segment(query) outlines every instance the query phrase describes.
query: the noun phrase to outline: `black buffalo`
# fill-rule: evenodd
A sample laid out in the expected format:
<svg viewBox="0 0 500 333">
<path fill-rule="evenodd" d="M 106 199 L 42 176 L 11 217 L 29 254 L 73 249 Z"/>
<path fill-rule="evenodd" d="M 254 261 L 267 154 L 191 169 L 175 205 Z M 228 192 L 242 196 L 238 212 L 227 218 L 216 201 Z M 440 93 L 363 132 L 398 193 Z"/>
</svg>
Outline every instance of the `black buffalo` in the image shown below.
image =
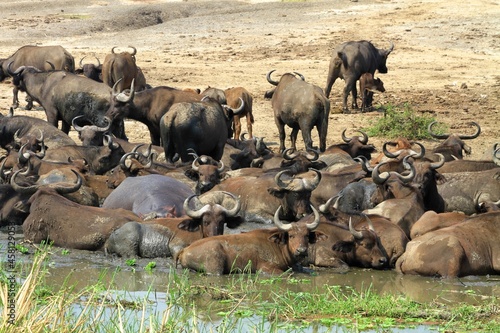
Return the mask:
<svg viewBox="0 0 500 333">
<path fill-rule="evenodd" d="M 270 92 L 266 93 L 267 97 L 271 96 L 271 101 L 274 112 L 275 121 L 278 128 L 280 140 L 280 152 L 285 151 L 285 125 L 292 127 L 291 140 L 292 148 L 296 149 L 296 140 L 299 130 L 301 130 L 306 150 L 313 150 L 311 132 L 313 127 L 317 127 L 320 143 L 319 148 L 322 153 L 326 148 L 326 139 L 328 127 L 328 117 L 330 110 L 330 103 L 320 88 L 304 81 L 303 76 L 295 72 L 301 79 L 296 78 L 294 74 L 288 73 L 282 75 L 279 82 L 271 79 L 271 74 L 275 70 L 271 70 L 266 77 L 268 82 L 277 87 Z"/>
<path fill-rule="evenodd" d="M 173 163 L 176 152 L 180 157 L 182 162 L 193 161 L 193 156 L 189 154 L 190 148 L 199 155 L 206 155 L 211 157 L 217 161 L 220 161 L 223 155 L 225 143 L 232 135 L 231 127 L 234 114 L 240 112 L 244 106 L 244 102 L 239 109 L 232 109 L 226 106 L 222 106 L 219 102 L 209 97 L 205 97 L 199 102 L 187 102 L 174 104 L 166 114 L 160 119 L 160 130 L 162 143 L 164 148 L 166 160 Z"/>
<path fill-rule="evenodd" d="M 369 41 L 361 40 L 363 41 L 351 41 L 343 43 L 334 50 L 330 63 L 327 81 L 325 89 L 325 94 L 328 98 L 333 85 L 337 78 L 345 79 L 345 86 L 343 92 L 343 111 L 348 113 L 347 100 L 349 93 L 352 93 L 352 108 L 357 109 L 357 92 L 356 83 L 360 78 L 363 73 L 369 73 L 373 75 L 377 69 L 379 73 L 387 73 L 386 61 L 388 56 L 393 50 L 394 46 L 392 43 L 389 49 L 378 49 Z"/>
</svg>

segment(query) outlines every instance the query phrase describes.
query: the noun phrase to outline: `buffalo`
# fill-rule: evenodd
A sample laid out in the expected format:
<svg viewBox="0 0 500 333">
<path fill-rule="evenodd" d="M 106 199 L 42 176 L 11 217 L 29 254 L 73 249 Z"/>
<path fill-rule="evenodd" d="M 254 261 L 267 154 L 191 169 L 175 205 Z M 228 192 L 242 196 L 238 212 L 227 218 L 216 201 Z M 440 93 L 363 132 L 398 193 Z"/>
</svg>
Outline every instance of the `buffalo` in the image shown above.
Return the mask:
<svg viewBox="0 0 500 333">
<path fill-rule="evenodd" d="M 296 141 L 299 129 L 301 131 L 306 149 L 313 149 L 313 142 L 311 136 L 312 128 L 316 127 L 319 137 L 319 151 L 324 152 L 326 148 L 326 140 L 328 128 L 328 118 L 330 111 L 330 102 L 323 92 L 318 86 L 305 82 L 302 75 L 296 73 L 300 78 L 295 77 L 293 73 L 287 73 L 281 76 L 280 81 L 275 81 L 271 79 L 271 75 L 275 70 L 271 70 L 266 77 L 268 82 L 277 87 L 267 96 L 272 95 L 271 99 L 272 107 L 274 111 L 274 117 L 279 133 L 280 143 L 279 152 L 285 151 L 285 124 L 293 129 L 290 136 L 292 148 L 296 149 Z"/>
<path fill-rule="evenodd" d="M 352 95 L 352 109 L 358 109 L 357 98 L 357 92 L 356 83 L 360 78 L 363 73 L 369 73 L 373 75 L 377 69 L 379 73 L 387 73 L 388 70 L 386 64 L 387 58 L 394 48 L 394 43 L 387 50 L 376 48 L 371 42 L 364 40 L 360 41 L 349 41 L 342 44 L 335 49 L 330 62 L 326 86 L 324 90 L 326 97 L 329 97 L 333 85 L 338 78 L 345 80 L 345 86 L 343 92 L 343 108 L 344 112 L 349 112 L 347 105 L 347 100 L 350 92 Z"/>
</svg>

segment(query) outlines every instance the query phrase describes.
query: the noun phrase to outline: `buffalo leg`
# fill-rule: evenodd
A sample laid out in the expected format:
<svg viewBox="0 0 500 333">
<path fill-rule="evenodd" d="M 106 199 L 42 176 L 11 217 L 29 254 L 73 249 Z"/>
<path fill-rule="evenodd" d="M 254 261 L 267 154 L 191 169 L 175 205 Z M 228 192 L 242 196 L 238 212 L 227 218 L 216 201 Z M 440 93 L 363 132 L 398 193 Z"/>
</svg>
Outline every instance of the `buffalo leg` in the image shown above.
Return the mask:
<svg viewBox="0 0 500 333">
<path fill-rule="evenodd" d="M 252 115 L 249 113 L 247 113 L 246 118 L 248 134 L 249 134 L 249 139 L 251 139 L 253 138 L 252 125 Z"/>
<path fill-rule="evenodd" d="M 285 149 L 285 140 L 286 136 L 284 127 L 284 123 L 282 122 L 278 119 L 276 119 L 276 124 L 278 128 L 280 142 L 280 146 L 279 150 L 281 154 Z"/>
<path fill-rule="evenodd" d="M 353 98 L 357 98 L 356 81 L 356 80 L 349 78 L 347 78 L 345 86 L 343 92 L 343 109 L 344 113 L 349 113 L 349 110 L 347 106 L 347 100 L 351 92 L 353 95 Z M 354 106 L 355 100 L 354 102 L 353 100 L 353 108 Z M 356 92 L 352 91 L 356 89 Z M 357 102 L 356 104 L 356 109 L 357 107 Z M 356 97 L 354 97 L 355 94 Z"/>
<path fill-rule="evenodd" d="M 290 135 L 292 149 L 296 150 L 296 142 L 298 134 L 299 128 L 297 127 L 293 127 L 292 131 Z M 306 143 L 305 137 L 304 140 Z M 307 148 L 307 145 L 306 146 Z"/>
<path fill-rule="evenodd" d="M 15 87 L 13 89 L 13 99 L 12 108 L 16 109 L 19 105 L 18 94 L 18 89 L 19 88 Z"/>
<path fill-rule="evenodd" d="M 235 140 L 239 140 L 240 139 L 241 129 L 241 120 L 239 116 L 238 115 L 234 115 L 233 118 L 234 134 L 234 138 Z"/>
</svg>

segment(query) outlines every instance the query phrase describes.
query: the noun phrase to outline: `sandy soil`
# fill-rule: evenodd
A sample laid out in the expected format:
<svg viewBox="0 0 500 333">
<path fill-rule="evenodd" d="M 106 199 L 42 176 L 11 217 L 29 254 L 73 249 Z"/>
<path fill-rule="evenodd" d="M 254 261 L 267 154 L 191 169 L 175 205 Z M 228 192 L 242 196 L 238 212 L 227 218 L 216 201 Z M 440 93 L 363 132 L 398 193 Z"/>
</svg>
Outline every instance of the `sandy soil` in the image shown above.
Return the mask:
<svg viewBox="0 0 500 333">
<path fill-rule="evenodd" d="M 154 86 L 165 85 L 181 88 L 194 88 L 243 86 L 254 95 L 255 135 L 264 137 L 271 148 L 277 149 L 278 137 L 270 102 L 263 97 L 265 91 L 272 87 L 264 77 L 269 70 L 276 69 L 276 75 L 296 71 L 304 75 L 307 81 L 324 88 L 332 49 L 343 41 L 367 39 L 382 48 L 387 48 L 392 41 L 396 46 L 388 60 L 389 74 L 380 75 L 387 90 L 385 94 L 376 95 L 374 103 L 384 105 L 410 103 L 415 110 L 431 114 L 438 120 L 448 124 L 451 132 L 472 133 L 467 123 L 472 120 L 479 122 L 482 128 L 481 136 L 468 144 L 473 148 L 471 158 L 481 158 L 485 150 L 499 140 L 500 36 L 500 6 L 497 1 L 473 0 L 461 4 L 451 1 L 432 0 L 286 1 L 213 1 L 191 0 L 187 1 L 123 0 L 38 0 L 22 1 L 3 0 L 0 26 L 1 58 L 8 57 L 25 44 L 50 45 L 60 44 L 71 52 L 78 63 L 82 57 L 95 55 L 102 60 L 113 46 L 125 47 L 131 45 L 137 48 L 137 63 L 142 68 L 149 83 Z M 348 132 L 365 127 L 383 114 L 376 112 L 341 115 L 341 90 L 345 83 L 339 79 L 335 84 L 331 96 L 332 112 L 330 116 L 327 145 L 340 142 L 340 133 L 346 127 Z M 148 141 L 147 129 L 129 120 L 126 132 L 132 142 Z M 10 80 L 0 85 L 0 111 L 5 114 L 12 101 Z M 46 118 L 42 109 L 27 112 L 20 108 L 15 113 Z M 371 138 L 370 142 L 380 147 L 385 138 Z"/>
</svg>

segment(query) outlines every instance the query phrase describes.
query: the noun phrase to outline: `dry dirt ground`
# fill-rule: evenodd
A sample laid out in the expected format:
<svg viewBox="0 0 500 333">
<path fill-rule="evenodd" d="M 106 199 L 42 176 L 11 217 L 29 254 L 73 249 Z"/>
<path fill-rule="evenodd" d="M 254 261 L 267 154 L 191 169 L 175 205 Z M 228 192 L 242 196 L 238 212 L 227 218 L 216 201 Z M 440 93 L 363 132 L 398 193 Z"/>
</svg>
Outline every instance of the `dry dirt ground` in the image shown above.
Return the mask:
<svg viewBox="0 0 500 333">
<path fill-rule="evenodd" d="M 182 1 L 154 0 L 2 0 L 2 18 L 0 22 L 0 58 L 8 57 L 23 45 L 62 45 L 72 53 L 78 63 L 82 57 L 95 55 L 102 60 L 112 47 L 136 46 L 137 50 L 137 63 L 142 68 L 149 83 L 154 86 L 165 85 L 181 88 L 194 88 L 243 86 L 254 95 L 255 135 L 264 137 L 271 148 L 277 149 L 278 137 L 270 102 L 263 97 L 265 91 L 273 87 L 264 79 L 269 70 L 276 69 L 276 75 L 296 71 L 304 75 L 307 81 L 324 88 L 332 49 L 344 41 L 365 39 L 384 49 L 393 41 L 395 48 L 388 60 L 389 73 L 380 76 L 384 82 L 387 92 L 375 96 L 375 105 L 398 105 L 408 102 L 416 111 L 428 113 L 450 126 L 451 132 L 472 133 L 467 121 L 476 121 L 483 127 L 480 137 L 469 143 L 472 148 L 471 158 L 480 158 L 488 147 L 499 141 L 500 39 L 500 2 L 491 0 L 474 0 L 462 2 L 436 0 L 282 1 L 212 1 L 192 0 Z M 332 112 L 330 116 L 327 145 L 340 142 L 340 132 L 347 127 L 348 135 L 382 116 L 380 112 L 341 114 L 341 90 L 345 83 L 339 79 L 335 84 L 331 96 Z M 128 121 L 127 134 L 132 142 L 145 142 L 149 136 L 141 124 Z M 13 99 L 9 79 L 0 85 L 0 110 L 5 115 Z M 14 113 L 45 117 L 41 109 L 27 112 L 20 108 Z M 385 138 L 371 138 L 370 142 L 380 147 Z"/>
</svg>

